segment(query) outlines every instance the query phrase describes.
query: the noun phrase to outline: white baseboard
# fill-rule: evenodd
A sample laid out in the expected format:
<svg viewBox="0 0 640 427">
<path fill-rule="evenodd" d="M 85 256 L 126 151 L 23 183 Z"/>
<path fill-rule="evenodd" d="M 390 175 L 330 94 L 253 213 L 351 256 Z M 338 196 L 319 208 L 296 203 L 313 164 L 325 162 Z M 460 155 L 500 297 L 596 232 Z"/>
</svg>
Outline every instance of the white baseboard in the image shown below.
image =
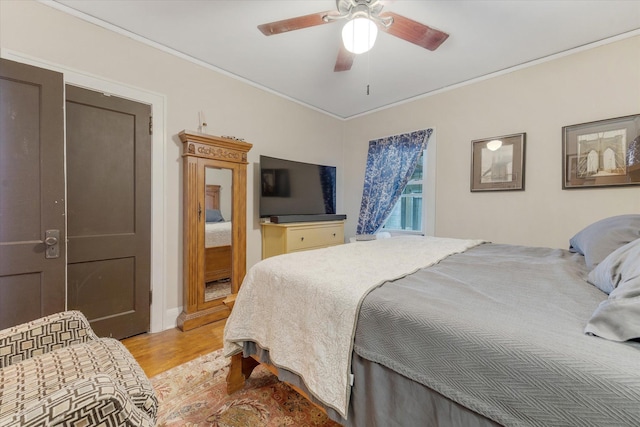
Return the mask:
<svg viewBox="0 0 640 427">
<path fill-rule="evenodd" d="M 182 307 L 178 307 L 170 309 L 165 311 L 163 325 L 165 330 L 171 329 L 177 327 L 177 319 L 182 311 Z"/>
</svg>

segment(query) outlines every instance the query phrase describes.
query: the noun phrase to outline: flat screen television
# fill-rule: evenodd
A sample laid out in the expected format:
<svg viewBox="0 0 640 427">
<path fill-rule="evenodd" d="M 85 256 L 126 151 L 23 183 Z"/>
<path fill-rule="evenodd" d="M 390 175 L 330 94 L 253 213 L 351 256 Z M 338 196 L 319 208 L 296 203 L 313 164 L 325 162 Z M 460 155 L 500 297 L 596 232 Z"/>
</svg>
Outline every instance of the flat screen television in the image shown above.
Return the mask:
<svg viewBox="0 0 640 427">
<path fill-rule="evenodd" d="M 305 216 L 296 220 L 300 221 L 306 218 L 311 221 L 326 219 L 335 219 L 336 209 L 336 167 L 301 162 L 260 155 L 260 176 L 261 182 L 259 212 L 261 218 L 269 217 L 274 222 L 290 222 L 285 219 L 278 221 L 277 216 L 288 217 Z"/>
</svg>

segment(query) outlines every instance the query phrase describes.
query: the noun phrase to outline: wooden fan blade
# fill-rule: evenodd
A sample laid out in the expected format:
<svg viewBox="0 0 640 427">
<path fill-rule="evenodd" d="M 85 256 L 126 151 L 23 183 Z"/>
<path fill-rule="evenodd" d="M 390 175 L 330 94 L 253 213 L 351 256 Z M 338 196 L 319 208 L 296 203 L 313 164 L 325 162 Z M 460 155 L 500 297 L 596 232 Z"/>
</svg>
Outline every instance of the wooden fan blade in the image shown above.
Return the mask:
<svg viewBox="0 0 640 427">
<path fill-rule="evenodd" d="M 273 22 L 259 25 L 258 28 L 264 35 L 268 36 L 305 28 L 316 26 L 332 22 L 334 21 L 325 22 L 322 18 L 329 14 L 335 14 L 335 11 L 325 11 L 327 12 L 322 12 Z"/>
<path fill-rule="evenodd" d="M 339 52 L 337 60 L 334 68 L 334 72 L 347 71 L 351 69 L 354 59 L 356 55 L 354 53 L 350 52 L 346 49 L 342 43 L 341 43 Z"/>
<path fill-rule="evenodd" d="M 380 25 L 380 29 L 392 35 L 432 51 L 436 50 L 449 36 L 448 34 L 430 27 L 408 18 L 391 12 L 385 12 L 380 14 L 381 17 L 389 16 L 393 17 L 393 23 L 387 29 Z"/>
</svg>

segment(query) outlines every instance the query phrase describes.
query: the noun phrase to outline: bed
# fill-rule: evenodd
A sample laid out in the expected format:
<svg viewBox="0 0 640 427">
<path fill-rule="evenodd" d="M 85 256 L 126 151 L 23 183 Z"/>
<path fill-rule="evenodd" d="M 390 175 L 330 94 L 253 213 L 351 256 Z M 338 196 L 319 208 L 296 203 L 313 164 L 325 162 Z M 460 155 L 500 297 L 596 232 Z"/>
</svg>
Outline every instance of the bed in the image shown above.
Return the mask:
<svg viewBox="0 0 640 427">
<path fill-rule="evenodd" d="M 205 283 L 226 279 L 231 277 L 231 221 L 225 221 L 220 211 L 220 185 L 206 185 L 205 194 L 205 214 L 206 218 L 205 225 Z"/>
<path fill-rule="evenodd" d="M 574 235 L 568 250 L 495 244 L 483 241 L 421 237 L 401 237 L 352 243 L 334 247 L 264 259 L 249 270 L 225 327 L 224 352 L 233 358 L 228 377 L 228 391 L 238 389 L 257 363 L 264 363 L 326 411 L 330 418 L 346 426 L 638 426 L 640 416 L 640 215 L 623 215 L 596 222 Z"/>
</svg>

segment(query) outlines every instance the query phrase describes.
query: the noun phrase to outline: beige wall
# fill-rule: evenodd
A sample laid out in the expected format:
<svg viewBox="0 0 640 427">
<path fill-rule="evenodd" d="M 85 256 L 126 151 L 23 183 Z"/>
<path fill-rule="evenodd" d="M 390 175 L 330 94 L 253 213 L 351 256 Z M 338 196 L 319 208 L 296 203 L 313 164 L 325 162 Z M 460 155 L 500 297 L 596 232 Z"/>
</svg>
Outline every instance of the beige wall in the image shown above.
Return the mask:
<svg viewBox="0 0 640 427">
<path fill-rule="evenodd" d="M 480 238 L 495 242 L 540 246 L 567 247 L 569 238 L 583 226 L 593 221 L 610 215 L 640 212 L 640 186 L 618 188 L 561 190 L 562 126 L 640 113 L 640 35 L 515 71 L 348 121 L 345 127 L 345 164 L 349 165 L 345 179 L 345 209 L 349 218 L 358 218 L 368 140 L 428 127 L 436 128 L 437 162 L 435 235 L 465 238 Z M 521 132 L 526 132 L 526 154 L 525 191 L 477 193 L 470 193 L 470 150 L 472 140 Z M 355 221 L 350 221 L 346 234 L 355 235 Z"/>
<path fill-rule="evenodd" d="M 182 189 L 180 146 L 176 134 L 183 129 L 196 130 L 198 111 L 204 111 L 212 134 L 238 136 L 255 145 L 249 155 L 248 190 L 248 267 L 260 259 L 260 233 L 257 217 L 256 167 L 260 154 L 338 166 L 338 212 L 348 214 L 347 237 L 354 235 L 359 208 L 368 140 L 427 127 L 436 128 L 437 147 L 436 208 L 436 235 L 469 238 L 482 238 L 497 242 L 566 247 L 568 238 L 583 225 L 607 215 L 640 211 L 640 187 L 565 191 L 561 190 L 561 126 L 601 119 L 640 113 L 640 37 L 623 40 L 462 87 L 345 122 L 333 118 L 64 13 L 35 1 L 0 1 L 0 55 L 10 51 L 130 87 L 163 95 L 166 104 L 163 182 L 165 187 L 164 216 L 163 279 L 165 283 L 164 308 L 168 314 L 163 327 L 171 327 L 182 304 Z M 519 132 L 527 132 L 526 192 L 469 193 L 470 140 Z"/>
</svg>

